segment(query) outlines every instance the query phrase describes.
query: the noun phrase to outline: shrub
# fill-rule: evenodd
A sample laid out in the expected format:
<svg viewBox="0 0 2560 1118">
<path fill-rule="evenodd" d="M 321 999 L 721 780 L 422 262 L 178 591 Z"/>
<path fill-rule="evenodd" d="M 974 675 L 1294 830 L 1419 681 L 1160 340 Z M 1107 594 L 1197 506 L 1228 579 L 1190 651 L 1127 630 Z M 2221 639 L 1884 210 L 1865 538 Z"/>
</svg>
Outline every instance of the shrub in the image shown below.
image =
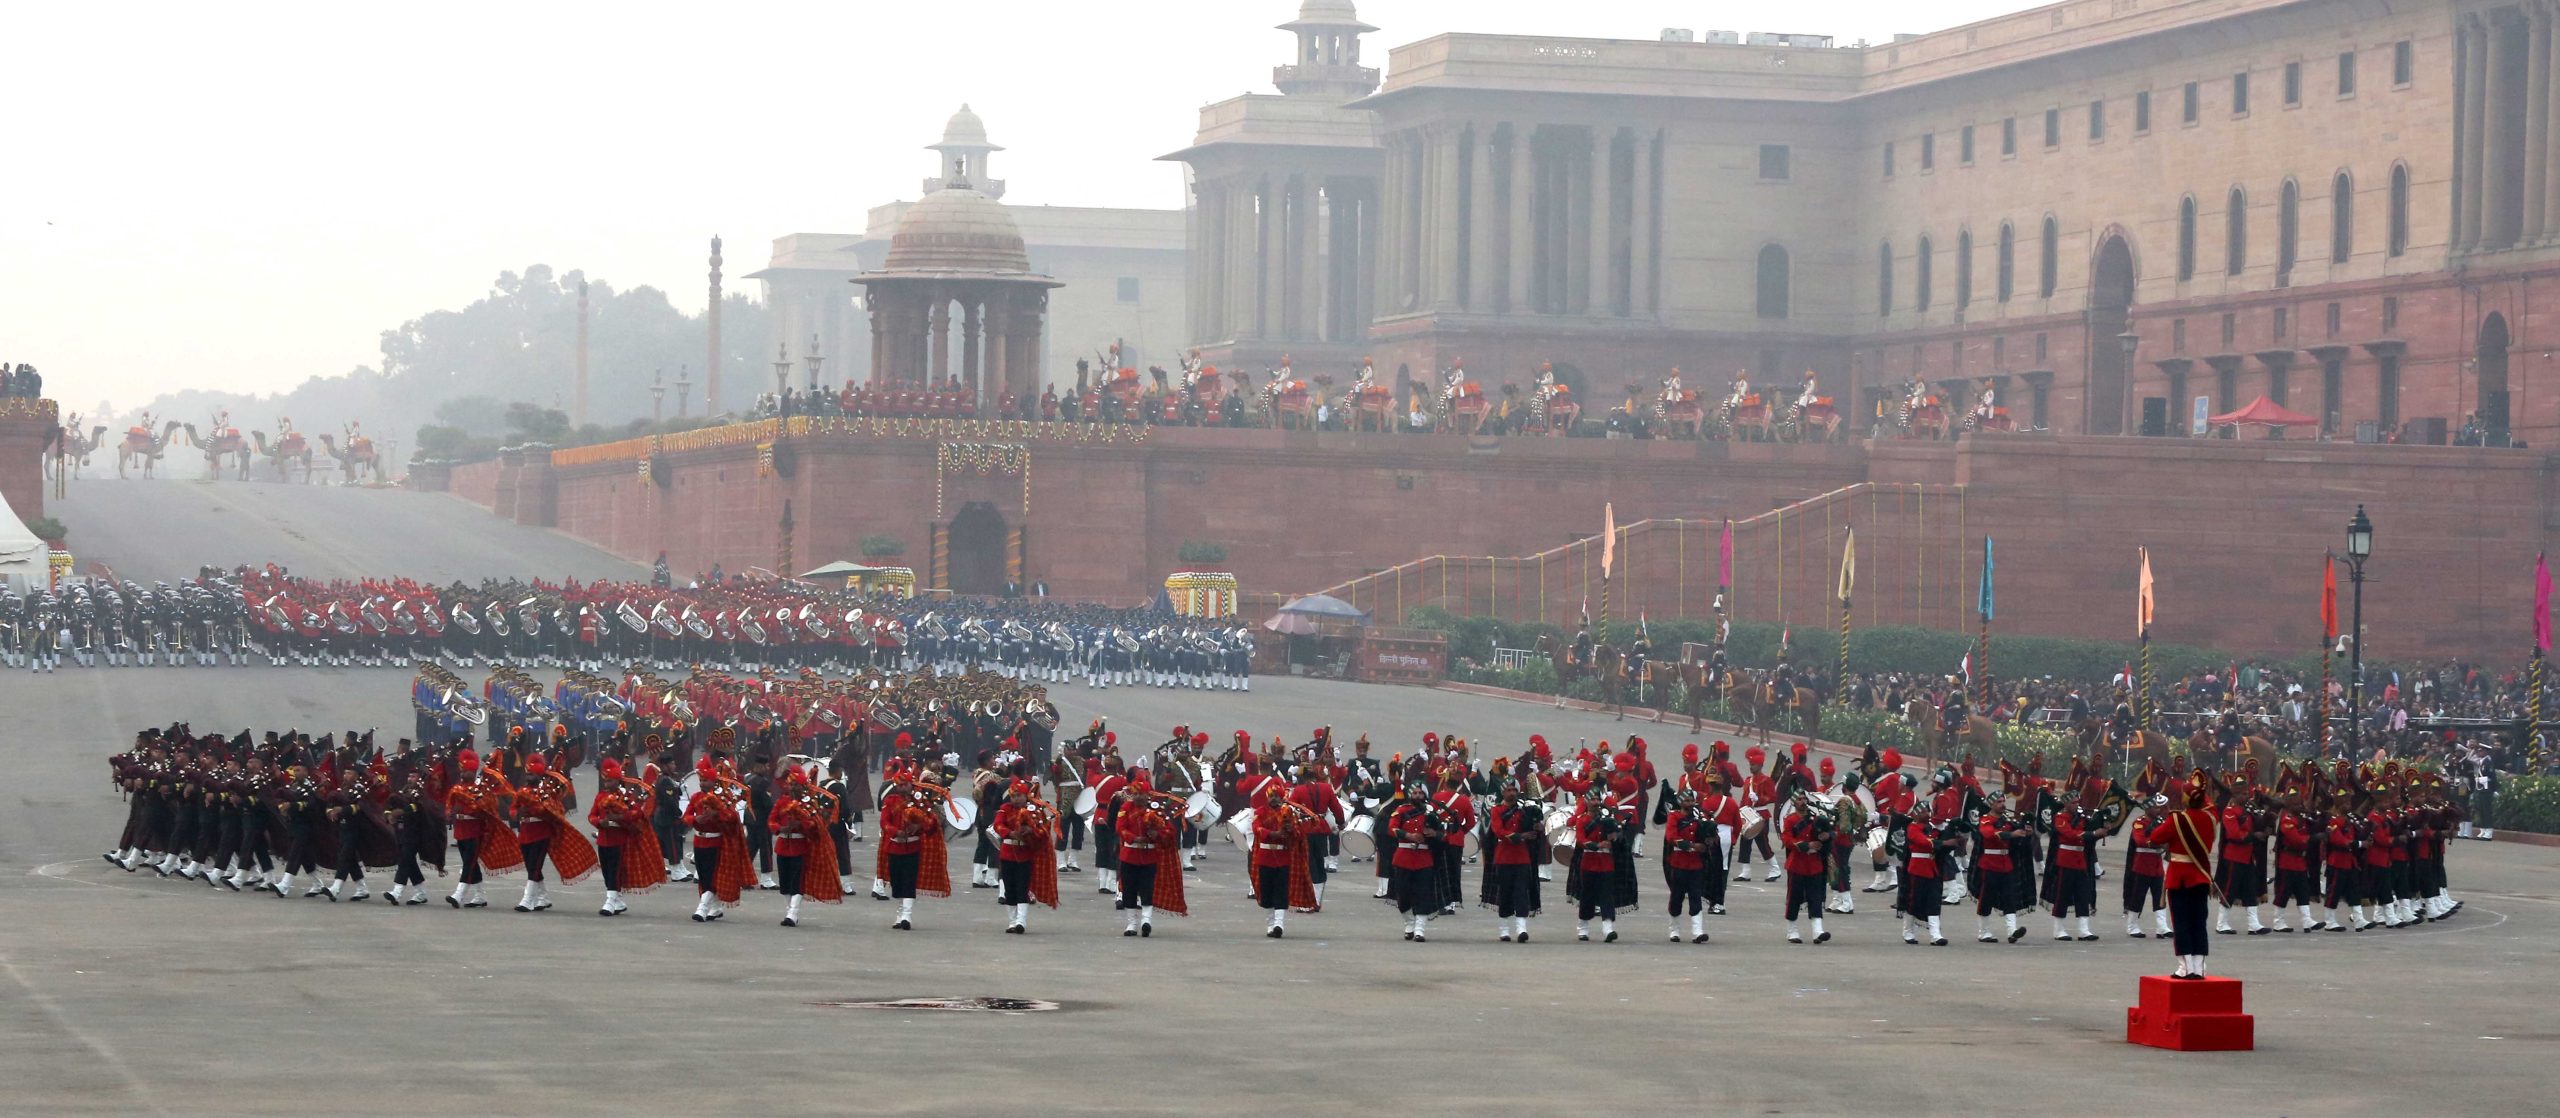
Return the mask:
<svg viewBox="0 0 2560 1118">
<path fill-rule="evenodd" d="M 59 543 L 67 537 L 68 529 L 59 519 L 48 516 L 23 521 L 34 536 L 48 543 Z"/>
<path fill-rule="evenodd" d="M 2520 777 L 2504 778 L 2496 795 L 2490 825 L 2500 828 L 2548 834 L 2560 834 L 2560 777 Z"/>
<path fill-rule="evenodd" d="M 1214 564 L 1224 562 L 1228 556 L 1228 548 L 1224 545 L 1208 541 L 1186 540 L 1179 545 L 1177 556 L 1181 562 L 1196 564 Z"/>
<path fill-rule="evenodd" d="M 898 538 L 885 534 L 874 534 L 863 536 L 858 545 L 859 552 L 865 559 L 882 559 L 893 558 L 903 555 L 906 546 Z"/>
</svg>

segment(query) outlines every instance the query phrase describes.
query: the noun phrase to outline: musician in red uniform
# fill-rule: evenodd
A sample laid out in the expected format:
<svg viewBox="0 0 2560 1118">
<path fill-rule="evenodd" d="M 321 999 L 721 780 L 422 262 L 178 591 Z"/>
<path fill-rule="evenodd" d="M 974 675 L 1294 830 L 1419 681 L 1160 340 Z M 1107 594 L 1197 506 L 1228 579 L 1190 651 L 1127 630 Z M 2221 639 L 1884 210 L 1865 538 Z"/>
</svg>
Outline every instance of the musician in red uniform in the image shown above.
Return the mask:
<svg viewBox="0 0 2560 1118">
<path fill-rule="evenodd" d="M 499 815 L 513 794 L 502 777 L 483 768 L 476 752 L 466 745 L 457 756 L 458 781 L 446 794 L 447 816 L 461 863 L 461 874 L 456 890 L 446 899 L 452 908 L 484 908 L 487 903 L 482 886 L 486 868 L 510 868 L 521 860 L 513 835 Z"/>
<path fill-rule="evenodd" d="M 1472 797 L 1466 792 L 1468 771 L 1464 765 L 1453 760 L 1440 777 L 1442 789 L 1434 798 L 1444 810 L 1444 831 L 1437 854 L 1442 878 L 1440 895 L 1444 902 L 1443 915 L 1454 912 L 1463 894 L 1462 872 L 1465 859 L 1465 842 L 1476 826 L 1476 809 Z"/>
<path fill-rule="evenodd" d="M 1896 749 L 1882 750 L 1871 781 L 1879 821 L 1891 832 L 1905 825 L 1914 797 L 1912 781 L 1901 770 L 1903 759 Z M 1871 854 L 1872 880 L 1861 891 L 1873 893 L 1898 892 L 1898 866 L 1883 846 L 1879 845 Z"/>
<path fill-rule="evenodd" d="M 1899 833 L 1889 837 L 1888 852 L 1898 850 L 1902 862 L 1895 908 L 1900 913 L 1902 938 L 1906 944 L 1918 944 L 1913 921 L 1924 921 L 1933 947 L 1948 945 L 1940 924 L 1943 899 L 1942 877 L 1952 866 L 1944 856 L 1963 839 L 1953 825 L 1942 827 L 1936 822 L 1933 805 L 1926 799 L 1910 804 Z"/>
<path fill-rule="evenodd" d="M 1757 745 L 1746 750 L 1745 755 L 1749 770 L 1735 791 L 1744 806 L 1774 815 L 1776 786 L 1774 777 L 1760 770 L 1767 760 L 1766 751 Z M 1769 864 L 1764 880 L 1775 881 L 1780 877 L 1781 865 L 1771 846 L 1766 829 L 1741 843 L 1733 881 L 1749 881 L 1752 853 L 1755 848 Z"/>
<path fill-rule="evenodd" d="M 2142 812 L 2127 829 L 2130 841 L 2123 894 L 2126 934 L 2132 938 L 2147 938 L 2140 920 L 2146 901 L 2153 913 L 2155 925 L 2152 933 L 2167 939 L 2171 933 L 2168 911 L 2165 904 L 2163 850 L 2148 837 L 2161 821 L 2168 803 L 2167 795 L 2154 793 L 2144 806 Z"/>
<path fill-rule="evenodd" d="M 2323 900 L 2326 908 L 2325 929 L 2332 932 L 2345 932 L 2349 926 L 2340 920 L 2338 910 L 2342 903 L 2348 906 L 2355 925 L 2359 930 L 2368 925 L 2364 911 L 2363 852 L 2355 816 L 2350 810 L 2339 809 L 2328 818 L 2324 845 L 2327 879 Z"/>
<path fill-rule="evenodd" d="M 522 897 L 514 911 L 529 913 L 550 908 L 543 870 L 555 831 L 550 813 L 532 809 L 535 797 L 557 794 L 544 756 L 536 752 L 524 760 L 525 784 L 519 791 L 516 839 L 523 856 L 527 879 Z"/>
<path fill-rule="evenodd" d="M 2259 912 L 2265 889 L 2265 875 L 2257 857 L 2259 821 L 2242 794 L 2234 794 L 2221 811 L 2220 842 L 2216 868 L 2216 891 L 2220 901 L 2216 911 L 2216 933 L 2236 934 L 2228 918 L 2232 906 L 2245 906 L 2249 935 L 2267 934 Z"/>
<path fill-rule="evenodd" d="M 1127 786 L 1120 790 L 1114 826 L 1119 840 L 1119 899 L 1114 907 L 1127 913 L 1123 936 L 1150 937 L 1159 881 L 1166 866 L 1175 864 L 1174 853 L 1181 833 L 1167 814 L 1152 809 L 1149 798 L 1152 782 L 1145 768 L 1133 765 L 1128 773 Z M 1172 876 L 1179 880 L 1179 868 Z"/>
<path fill-rule="evenodd" d="M 832 904 L 841 902 L 841 883 L 833 874 L 834 855 L 830 827 L 839 808 L 834 799 L 816 788 L 806 771 L 795 764 L 783 767 L 783 784 L 767 814 L 767 826 L 771 835 L 780 891 L 786 895 L 786 909 L 779 926 L 796 927 L 804 898 Z"/>
<path fill-rule="evenodd" d="M 1338 868 L 1339 834 L 1347 819 L 1345 807 L 1331 780 L 1332 766 L 1316 761 L 1311 761 L 1298 767 L 1295 784 L 1289 789 L 1288 800 L 1314 818 L 1315 830 L 1308 836 L 1307 849 L 1310 862 L 1308 876 L 1316 901 L 1321 904 L 1325 885 L 1331 873 Z"/>
<path fill-rule="evenodd" d="M 2365 869 L 2362 876 L 2365 898 L 2370 908 L 2369 916 L 2357 930 L 2367 929 L 2378 923 L 2392 927 L 2398 926 L 2395 897 L 2391 880 L 2393 836 L 2393 827 L 2389 816 L 2378 802 L 2366 811 L 2360 836 L 2364 853 Z"/>
<path fill-rule="evenodd" d="M 647 784 L 626 779 L 621 761 L 609 757 L 600 762 L 598 789 L 587 816 L 596 833 L 595 845 L 606 888 L 599 916 L 616 916 L 628 911 L 623 895 L 650 889 L 665 881 L 665 869 L 651 821 L 651 790 Z"/>
<path fill-rule="evenodd" d="M 1584 789 L 1581 802 L 1572 820 L 1575 848 L 1566 892 L 1577 901 L 1577 940 L 1586 942 L 1591 938 L 1589 925 L 1596 916 L 1600 920 L 1603 942 L 1616 942 L 1615 917 L 1623 899 L 1631 908 L 1633 899 L 1621 883 L 1621 877 L 1632 880 L 1632 865 L 1622 866 L 1624 819 L 1596 786 Z"/>
<path fill-rule="evenodd" d="M 1497 910 L 1499 942 L 1528 942 L 1528 922 L 1540 909 L 1538 880 L 1534 864 L 1544 851 L 1543 833 L 1546 805 L 1527 794 L 1516 779 L 1506 779 L 1500 788 L 1498 801 L 1486 815 L 1492 850 L 1486 859 L 1480 903 Z"/>
<path fill-rule="evenodd" d="M 1308 912 L 1316 911 L 1318 905 L 1309 876 L 1309 839 L 1318 827 L 1313 815 L 1289 801 L 1284 786 L 1276 780 L 1265 784 L 1253 810 L 1250 893 L 1259 905 L 1272 914 L 1266 937 L 1284 938 L 1285 914 L 1292 909 Z"/>
<path fill-rule="evenodd" d="M 1097 893 L 1117 894 L 1121 864 L 1119 858 L 1119 837 L 1114 825 L 1121 791 L 1129 781 L 1118 764 L 1108 763 L 1102 756 L 1087 761 L 1085 781 L 1095 794 L 1096 804 L 1092 822 Z M 1107 756 L 1116 742 L 1116 733 L 1105 732 L 1104 746 Z"/>
<path fill-rule="evenodd" d="M 924 805 L 923 796 L 913 782 L 913 761 L 894 763 L 886 775 L 889 785 L 882 812 L 880 867 L 889 894 L 899 905 L 893 930 L 912 930 L 915 899 L 920 891 L 948 896 L 948 849 L 941 841 L 941 821 L 934 811 Z M 926 873 L 928 860 L 939 868 L 935 874 Z"/>
<path fill-rule="evenodd" d="M 1034 901 L 1056 907 L 1056 865 L 1053 853 L 1057 826 L 1053 814 L 1036 800 L 1037 787 L 1028 779 L 1016 778 L 1008 785 L 1006 799 L 988 828 L 998 847 L 999 904 L 1009 908 L 1008 934 L 1027 934 L 1028 909 Z"/>
<path fill-rule="evenodd" d="M 1799 789 L 1792 798 L 1791 811 L 1782 830 L 1788 886 L 1786 917 L 1789 943 L 1804 943 L 1798 927 L 1800 912 L 1811 921 L 1812 942 L 1819 945 L 1831 940 L 1821 916 L 1828 878 L 1830 844 L 1836 827 L 1825 811 L 1817 811 L 1817 804 L 1809 790 Z"/>
<path fill-rule="evenodd" d="M 2026 796 L 2022 792 L 2011 809 L 1987 812 L 1976 828 L 1978 834 L 1971 872 L 1976 875 L 1977 942 L 1999 942 L 2002 937 L 1993 933 L 1987 919 L 1995 909 L 2003 913 L 2006 942 L 2017 943 L 2027 932 L 2019 923 L 2017 913 L 2034 907 L 2036 895 L 2033 867 L 2027 852 L 2033 833 L 2033 821 L 2024 811 Z"/>
<path fill-rule="evenodd" d="M 1705 812 L 1699 793 L 1685 788 L 1674 793 L 1675 803 L 1666 820 L 1664 835 L 1666 885 L 1669 892 L 1670 942 L 1682 942 L 1681 916 L 1684 903 L 1688 910 L 1688 932 L 1691 942 L 1704 944 L 1709 938 L 1704 926 L 1709 890 L 1723 884 L 1720 832 L 1714 818 Z"/>
<path fill-rule="evenodd" d="M 2093 872 L 2091 822 L 2083 808 L 2078 803 L 2055 813 L 2051 824 L 2054 847 L 2052 877 L 2048 883 L 2056 941 L 2074 938 L 2064 924 L 2067 916 L 2077 916 L 2077 939 L 2085 942 L 2099 939 L 2089 926 L 2097 894 Z"/>
<path fill-rule="evenodd" d="M 728 790 L 735 782 L 726 780 L 711 758 L 705 757 L 696 765 L 700 787 L 686 806 L 685 819 L 692 832 L 692 845 L 698 889 L 697 907 L 692 916 L 694 922 L 711 922 L 724 918 L 726 905 L 739 902 L 750 862 L 737 801 Z"/>
<path fill-rule="evenodd" d="M 2199 772 L 2183 787 L 2184 808 L 2171 812 L 2143 838 L 2166 853 L 2165 885 L 2169 901 L 2174 952 L 2180 960 L 2173 978 L 2198 979 L 2205 977 L 2206 957 L 2211 951 L 2206 922 L 2206 905 L 2215 880 L 2211 871 L 2213 843 L 2219 830 L 2213 811 L 2207 806 L 2207 778 Z"/>
<path fill-rule="evenodd" d="M 1419 776 L 1406 782 L 1404 796 L 1391 811 L 1385 822 L 1386 839 L 1392 846 L 1386 896 L 1395 901 L 1406 922 L 1404 938 L 1414 942 L 1426 942 L 1428 920 L 1442 912 L 1447 902 L 1441 893 L 1443 878 L 1437 855 L 1447 830 L 1445 810 L 1431 799 L 1428 785 Z"/>
<path fill-rule="evenodd" d="M 2315 822 L 2303 814 L 2304 794 L 2301 786 L 2288 777 L 2282 783 L 2282 809 L 2276 817 L 2276 833 L 2273 931 L 2290 933 L 2294 929 L 2285 923 L 2285 907 L 2298 905 L 2301 929 L 2306 932 L 2320 930 L 2312 915 L 2313 905 L 2318 902 L 2316 847 L 2320 835 Z"/>
</svg>

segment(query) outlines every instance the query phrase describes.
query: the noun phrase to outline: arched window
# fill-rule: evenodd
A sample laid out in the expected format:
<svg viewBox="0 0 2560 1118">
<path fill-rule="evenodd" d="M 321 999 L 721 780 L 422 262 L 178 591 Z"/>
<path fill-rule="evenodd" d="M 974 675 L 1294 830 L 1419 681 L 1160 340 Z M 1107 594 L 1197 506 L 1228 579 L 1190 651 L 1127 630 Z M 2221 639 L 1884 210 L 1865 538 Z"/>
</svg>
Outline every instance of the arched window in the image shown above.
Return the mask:
<svg viewBox="0 0 2560 1118">
<path fill-rule="evenodd" d="M 1957 251 L 1957 271 L 1955 277 L 1955 304 L 1960 311 L 1970 305 L 1972 291 L 1973 263 L 1973 242 L 1969 230 L 1960 233 Z"/>
<path fill-rule="evenodd" d="M 1916 295 L 1915 306 L 1917 310 L 1924 312 L 1930 308 L 1932 301 L 1932 241 L 1924 234 L 1918 240 L 1915 263 L 1916 273 Z"/>
<path fill-rule="evenodd" d="M 2281 186 L 2278 217 L 2278 248 L 2277 271 L 2280 276 L 2289 275 L 2298 257 L 2298 230 L 2299 188 L 2295 181 L 2289 178 Z"/>
<path fill-rule="evenodd" d="M 2009 223 L 2003 222 L 2000 228 L 1997 250 L 1996 273 L 1996 301 L 2004 304 L 2010 300 L 2013 292 L 2014 270 L 2014 229 Z"/>
<path fill-rule="evenodd" d="M 1758 256 L 1757 269 L 1757 312 L 1759 317 L 1781 319 L 1789 317 L 1790 287 L 1791 282 L 1789 253 L 1782 245 L 1763 246 Z"/>
<path fill-rule="evenodd" d="M 2246 197 L 2242 189 L 2234 186 L 2227 197 L 2226 216 L 2226 274 L 2236 276 L 2245 270 L 2247 261 L 2246 220 Z"/>
<path fill-rule="evenodd" d="M 1878 312 L 1880 316 L 1889 316 L 1893 309 L 1893 251 L 1888 241 L 1880 244 L 1878 266 Z"/>
<path fill-rule="evenodd" d="M 2353 212 L 2354 202 L 2353 182 L 2349 173 L 2343 170 L 2334 175 L 2332 189 L 2332 230 L 2331 243 L 2333 263 L 2347 263 L 2353 255 L 2354 224 Z"/>
<path fill-rule="evenodd" d="M 2040 272 L 2039 289 L 2041 297 L 2051 298 L 2058 288 L 2059 243 L 2058 222 L 2053 216 L 2046 216 L 2042 224 L 2039 268 Z"/>
<path fill-rule="evenodd" d="M 2192 195 L 2181 199 L 2179 210 L 2177 250 L 2177 276 L 2180 281 L 2190 280 L 2194 277 L 2197 261 L 2197 207 Z"/>
<path fill-rule="evenodd" d="M 2405 164 L 2394 164 L 2389 185 L 2387 249 L 2390 256 L 2397 257 L 2405 253 L 2410 243 L 2410 174 Z"/>
</svg>

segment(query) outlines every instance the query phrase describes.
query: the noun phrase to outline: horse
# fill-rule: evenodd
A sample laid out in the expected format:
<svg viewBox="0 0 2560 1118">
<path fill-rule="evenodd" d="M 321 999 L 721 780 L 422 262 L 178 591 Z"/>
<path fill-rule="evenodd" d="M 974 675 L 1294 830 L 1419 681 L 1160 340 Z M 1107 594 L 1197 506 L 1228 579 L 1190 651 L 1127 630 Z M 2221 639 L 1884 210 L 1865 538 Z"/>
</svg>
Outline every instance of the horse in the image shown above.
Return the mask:
<svg viewBox="0 0 2560 1118">
<path fill-rule="evenodd" d="M 1618 721 L 1624 721 L 1624 704 L 1627 681 L 1627 662 L 1624 652 L 1613 644 L 1602 643 L 1594 646 L 1592 670 L 1601 683 L 1603 702 L 1614 710 Z"/>
<path fill-rule="evenodd" d="M 1533 649 L 1550 660 L 1557 682 L 1557 707 L 1562 709 L 1566 697 L 1587 667 L 1573 657 L 1573 644 L 1562 640 L 1553 634 L 1541 634 Z"/>
<path fill-rule="evenodd" d="M 1967 751 L 1984 756 L 1993 755 L 1997 742 L 1997 726 L 1991 720 L 1978 714 L 1970 715 L 1965 729 L 1955 742 L 1946 741 L 1940 728 L 1938 711 L 1935 705 L 1924 699 L 1915 698 L 1906 703 L 1905 716 L 1912 726 L 1915 740 L 1926 754 L 1934 756 L 1953 756 Z"/>
<path fill-rule="evenodd" d="M 176 432 L 183 427 L 182 421 L 172 419 L 167 422 L 161 432 L 155 436 L 147 425 L 137 425 L 128 429 L 118 446 L 117 470 L 120 478 L 127 476 L 128 465 L 136 459 L 140 460 L 143 478 L 148 479 L 153 476 L 154 467 Z"/>
</svg>

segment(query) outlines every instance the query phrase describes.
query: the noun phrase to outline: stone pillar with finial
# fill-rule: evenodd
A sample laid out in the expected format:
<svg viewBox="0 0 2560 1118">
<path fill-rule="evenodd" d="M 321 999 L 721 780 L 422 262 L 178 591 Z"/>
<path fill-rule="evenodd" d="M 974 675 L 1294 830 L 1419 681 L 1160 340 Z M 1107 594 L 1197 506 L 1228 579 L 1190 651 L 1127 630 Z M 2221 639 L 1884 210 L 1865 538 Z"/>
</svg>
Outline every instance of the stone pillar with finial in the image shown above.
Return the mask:
<svg viewBox="0 0 2560 1118">
<path fill-rule="evenodd" d="M 709 300 L 707 309 L 708 359 L 705 386 L 707 415 L 717 415 L 720 409 L 720 370 L 722 363 L 721 315 L 722 311 L 722 239 L 716 235 L 711 240 L 709 280 Z"/>
<path fill-rule="evenodd" d="M 679 403 L 678 414 L 679 419 L 685 418 L 689 413 L 688 409 L 691 384 L 689 377 L 689 366 L 680 366 L 680 372 L 676 385 Z"/>
<path fill-rule="evenodd" d="M 578 292 L 578 310 L 572 410 L 572 424 L 583 427 L 588 421 L 589 389 L 589 334 L 590 308 L 588 282 L 581 277 Z"/>
<path fill-rule="evenodd" d="M 822 386 L 821 372 L 822 363 L 825 359 L 820 350 L 820 338 L 814 334 L 804 362 L 808 370 L 809 389 L 814 395 Z"/>
</svg>

